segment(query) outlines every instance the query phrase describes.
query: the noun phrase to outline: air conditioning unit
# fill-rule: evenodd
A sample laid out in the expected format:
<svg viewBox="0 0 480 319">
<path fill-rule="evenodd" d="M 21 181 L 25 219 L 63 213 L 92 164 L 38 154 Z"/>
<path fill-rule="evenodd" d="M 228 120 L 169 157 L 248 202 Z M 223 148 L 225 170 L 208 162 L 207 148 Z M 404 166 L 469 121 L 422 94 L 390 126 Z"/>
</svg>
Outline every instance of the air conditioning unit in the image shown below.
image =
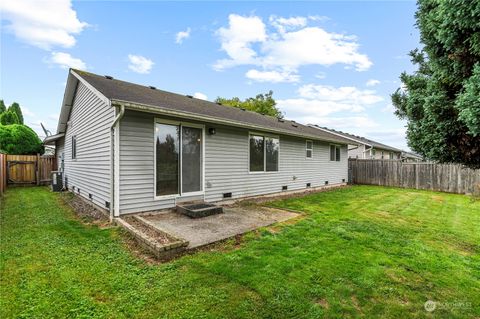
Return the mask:
<svg viewBox="0 0 480 319">
<path fill-rule="evenodd" d="M 63 173 L 59 171 L 53 171 L 51 172 L 51 176 L 52 184 L 51 182 L 52 191 L 57 192 L 58 192 L 62 191 L 63 187 Z"/>
</svg>

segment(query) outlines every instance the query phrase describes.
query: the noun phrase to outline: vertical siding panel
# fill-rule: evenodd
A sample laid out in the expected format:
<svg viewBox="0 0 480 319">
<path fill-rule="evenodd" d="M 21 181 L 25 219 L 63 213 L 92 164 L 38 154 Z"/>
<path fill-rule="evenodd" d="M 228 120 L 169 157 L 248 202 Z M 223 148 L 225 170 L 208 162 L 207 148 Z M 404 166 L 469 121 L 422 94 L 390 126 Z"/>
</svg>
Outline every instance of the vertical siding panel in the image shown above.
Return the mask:
<svg viewBox="0 0 480 319">
<path fill-rule="evenodd" d="M 75 194 L 80 188 L 80 195 L 88 199 L 91 193 L 93 196 L 93 202 L 101 207 L 105 207 L 105 202 L 110 202 L 111 166 L 111 138 L 110 127 L 113 122 L 114 116 L 114 109 L 99 98 L 84 85 L 80 82 L 78 86 L 66 131 L 65 138 L 58 143 L 59 148 L 57 153 L 58 167 L 61 165 L 60 152 L 64 152 L 65 156 L 64 165 L 64 178 L 68 178 L 68 186 L 70 190 L 75 186 Z M 77 136 L 77 158 L 72 160 L 72 153 L 71 142 L 72 136 Z"/>
<path fill-rule="evenodd" d="M 283 185 L 288 186 L 288 190 L 306 189 L 306 183 L 311 183 L 311 187 L 322 186 L 328 180 L 329 185 L 342 183 L 342 179 L 347 181 L 348 170 L 347 145 L 341 147 L 341 162 L 329 162 L 329 143 L 314 141 L 313 159 L 306 159 L 305 139 L 286 136 L 280 136 L 279 171 L 273 172 L 254 174 L 249 173 L 248 140 L 249 130 L 222 126 L 206 124 L 205 145 L 205 201 L 217 201 L 222 199 L 223 193 L 231 192 L 234 198 L 280 192 Z M 120 125 L 120 152 L 121 156 L 120 173 L 120 208 L 122 214 L 143 211 L 167 208 L 175 205 L 175 201 L 171 199 L 165 200 L 154 200 L 154 115 L 138 112 L 126 111 Z M 208 127 L 216 127 L 216 135 L 208 135 Z"/>
</svg>

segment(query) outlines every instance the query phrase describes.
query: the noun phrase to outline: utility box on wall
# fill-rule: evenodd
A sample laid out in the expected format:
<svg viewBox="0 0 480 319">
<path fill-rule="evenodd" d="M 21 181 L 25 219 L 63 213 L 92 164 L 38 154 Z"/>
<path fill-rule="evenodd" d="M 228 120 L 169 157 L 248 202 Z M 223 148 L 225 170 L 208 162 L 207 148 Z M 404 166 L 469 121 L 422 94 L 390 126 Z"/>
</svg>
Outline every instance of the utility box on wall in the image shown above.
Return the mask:
<svg viewBox="0 0 480 319">
<path fill-rule="evenodd" d="M 52 184 L 51 182 L 52 187 L 52 191 L 57 192 L 58 192 L 62 191 L 63 187 L 63 179 L 62 177 L 63 173 L 58 171 L 52 171 L 51 174 Z"/>
</svg>

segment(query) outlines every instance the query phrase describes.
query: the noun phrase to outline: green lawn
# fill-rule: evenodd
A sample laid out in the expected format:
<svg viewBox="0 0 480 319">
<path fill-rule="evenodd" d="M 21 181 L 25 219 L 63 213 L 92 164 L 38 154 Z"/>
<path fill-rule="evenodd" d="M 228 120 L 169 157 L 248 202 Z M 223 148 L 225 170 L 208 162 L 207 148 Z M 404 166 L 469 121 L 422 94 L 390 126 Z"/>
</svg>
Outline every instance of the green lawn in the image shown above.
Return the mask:
<svg viewBox="0 0 480 319">
<path fill-rule="evenodd" d="M 10 188 L 1 202 L 1 281 L 0 318 L 128 317 L 145 318 L 159 317 L 176 318 L 248 318 L 387 317 L 458 317 L 473 318 L 480 317 L 480 201 L 473 201 L 467 196 L 391 188 L 358 186 L 276 202 L 271 205 L 304 212 L 304 218 L 296 222 L 247 234 L 239 247 L 232 241 L 213 250 L 186 256 L 168 263 L 149 264 L 129 252 L 119 228 L 102 229 L 78 221 L 72 212 L 60 203 L 59 196 L 43 188 Z M 428 300 L 438 301 L 437 309 L 431 313 L 425 312 L 424 303 Z"/>
</svg>

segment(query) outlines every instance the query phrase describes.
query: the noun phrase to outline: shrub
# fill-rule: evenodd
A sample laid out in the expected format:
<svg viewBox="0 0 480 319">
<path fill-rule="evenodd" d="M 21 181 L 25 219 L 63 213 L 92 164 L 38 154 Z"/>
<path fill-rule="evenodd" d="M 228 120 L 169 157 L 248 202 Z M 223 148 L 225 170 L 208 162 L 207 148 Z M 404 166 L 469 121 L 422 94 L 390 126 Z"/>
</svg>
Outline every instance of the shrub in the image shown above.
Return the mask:
<svg viewBox="0 0 480 319">
<path fill-rule="evenodd" d="M 8 154 L 16 154 L 27 155 L 41 153 L 39 154 L 44 154 L 44 148 L 42 142 L 39 138 L 37 134 L 29 127 L 25 125 L 17 124 L 13 124 L 11 125 L 0 125 L 0 149 L 4 151 Z"/>
</svg>

